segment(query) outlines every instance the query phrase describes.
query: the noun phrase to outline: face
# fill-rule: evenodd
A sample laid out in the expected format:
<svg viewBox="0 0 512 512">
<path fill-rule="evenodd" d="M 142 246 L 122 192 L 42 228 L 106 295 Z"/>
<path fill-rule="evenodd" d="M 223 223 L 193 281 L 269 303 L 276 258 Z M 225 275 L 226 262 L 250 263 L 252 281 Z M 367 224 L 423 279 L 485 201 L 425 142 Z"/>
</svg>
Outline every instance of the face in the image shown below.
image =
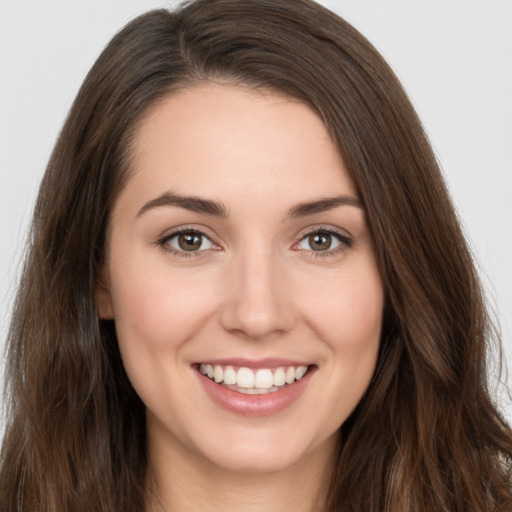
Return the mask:
<svg viewBox="0 0 512 512">
<path fill-rule="evenodd" d="M 378 351 L 383 305 L 383 289 L 362 204 L 342 159 L 319 117 L 307 106 L 284 97 L 228 85 L 204 84 L 173 94 L 152 108 L 143 120 L 136 137 L 129 180 L 115 202 L 112 213 L 103 284 L 98 288 L 97 299 L 100 317 L 114 319 L 124 366 L 135 389 L 146 406 L 149 442 L 152 452 L 177 456 L 234 471 L 277 471 L 334 450 L 338 430 L 360 400 L 372 378 Z"/>
</svg>

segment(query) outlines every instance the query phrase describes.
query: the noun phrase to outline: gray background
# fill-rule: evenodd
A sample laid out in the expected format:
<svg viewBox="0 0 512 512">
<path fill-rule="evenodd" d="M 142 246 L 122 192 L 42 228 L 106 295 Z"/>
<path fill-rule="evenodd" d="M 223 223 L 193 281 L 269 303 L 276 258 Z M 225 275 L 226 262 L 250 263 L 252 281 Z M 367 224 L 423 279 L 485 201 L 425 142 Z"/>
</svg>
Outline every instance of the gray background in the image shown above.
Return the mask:
<svg viewBox="0 0 512 512">
<path fill-rule="evenodd" d="M 383 54 L 401 79 L 423 121 L 443 169 L 456 206 L 479 265 L 490 303 L 501 323 L 506 357 L 512 367 L 512 181 L 512 0 L 323 0 L 325 4 L 354 24 Z M 173 1 L 143 0 L 89 0 L 82 2 L 67 0 L 0 0 L 0 349 L 4 343 L 10 309 L 20 266 L 23 242 L 38 184 L 60 127 L 85 74 L 111 36 L 134 16 L 152 8 L 175 5 Z M 501 388 L 500 399 L 508 417 L 512 419 L 512 408 Z"/>
</svg>

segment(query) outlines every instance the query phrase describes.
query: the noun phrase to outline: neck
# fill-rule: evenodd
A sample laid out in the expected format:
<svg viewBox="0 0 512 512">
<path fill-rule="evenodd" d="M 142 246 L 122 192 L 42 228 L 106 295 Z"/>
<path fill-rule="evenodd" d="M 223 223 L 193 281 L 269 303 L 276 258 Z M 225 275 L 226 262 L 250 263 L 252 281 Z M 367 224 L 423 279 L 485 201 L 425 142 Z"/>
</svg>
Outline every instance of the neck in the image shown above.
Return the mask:
<svg viewBox="0 0 512 512">
<path fill-rule="evenodd" d="M 149 459 L 147 485 L 148 493 L 146 512 L 211 512 L 221 510 L 225 512 L 290 512 L 317 512 L 324 508 L 328 483 L 333 470 L 337 439 L 333 439 L 324 445 L 314 450 L 292 466 L 278 471 L 238 472 L 220 467 L 194 453 L 174 447 L 169 449 L 149 445 Z"/>
</svg>

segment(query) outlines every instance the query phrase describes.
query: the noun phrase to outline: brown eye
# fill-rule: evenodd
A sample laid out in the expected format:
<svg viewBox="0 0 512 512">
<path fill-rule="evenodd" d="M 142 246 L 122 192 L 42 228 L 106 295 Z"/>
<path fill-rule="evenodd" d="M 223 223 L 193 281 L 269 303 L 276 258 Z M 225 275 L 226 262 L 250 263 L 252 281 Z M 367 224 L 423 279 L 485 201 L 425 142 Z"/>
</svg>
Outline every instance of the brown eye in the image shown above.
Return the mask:
<svg viewBox="0 0 512 512">
<path fill-rule="evenodd" d="M 169 246 L 177 252 L 198 252 L 213 248 L 214 244 L 207 236 L 200 232 L 191 230 L 187 230 L 168 236 L 161 242 Z"/>
<path fill-rule="evenodd" d="M 337 233 L 331 233 L 328 231 L 320 230 L 307 235 L 299 242 L 298 246 L 301 250 L 319 252 L 323 252 L 332 251 L 343 244 L 350 245 L 348 239 L 342 235 Z"/>
<path fill-rule="evenodd" d="M 310 246 L 312 250 L 317 251 L 322 251 L 327 250 L 331 248 L 332 239 L 332 235 L 325 233 L 316 233 L 308 237 L 309 246 Z"/>
<path fill-rule="evenodd" d="M 188 233 L 183 233 L 178 236 L 178 245 L 181 250 L 188 251 L 194 251 L 198 250 L 201 246 L 202 242 L 202 235 L 195 233 L 192 232 Z"/>
</svg>

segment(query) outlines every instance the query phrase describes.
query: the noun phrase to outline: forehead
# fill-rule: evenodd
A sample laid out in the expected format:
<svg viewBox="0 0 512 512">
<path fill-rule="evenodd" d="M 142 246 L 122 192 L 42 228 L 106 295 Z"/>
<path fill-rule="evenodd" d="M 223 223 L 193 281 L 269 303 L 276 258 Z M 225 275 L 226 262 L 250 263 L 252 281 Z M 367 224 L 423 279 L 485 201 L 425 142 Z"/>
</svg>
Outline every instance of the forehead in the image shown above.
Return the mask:
<svg viewBox="0 0 512 512">
<path fill-rule="evenodd" d="M 357 195 L 354 184 L 345 167 L 341 155 L 320 118 L 310 107 L 293 99 L 274 93 L 256 91 L 245 87 L 222 84 L 204 83 L 169 95 L 152 107 L 140 123 L 133 145 L 130 179 L 127 188 L 148 199 L 169 189 L 181 193 L 198 195 L 225 202 L 243 193 L 247 200 L 261 200 L 266 206 L 270 198 L 292 203 L 337 194 Z"/>
</svg>

